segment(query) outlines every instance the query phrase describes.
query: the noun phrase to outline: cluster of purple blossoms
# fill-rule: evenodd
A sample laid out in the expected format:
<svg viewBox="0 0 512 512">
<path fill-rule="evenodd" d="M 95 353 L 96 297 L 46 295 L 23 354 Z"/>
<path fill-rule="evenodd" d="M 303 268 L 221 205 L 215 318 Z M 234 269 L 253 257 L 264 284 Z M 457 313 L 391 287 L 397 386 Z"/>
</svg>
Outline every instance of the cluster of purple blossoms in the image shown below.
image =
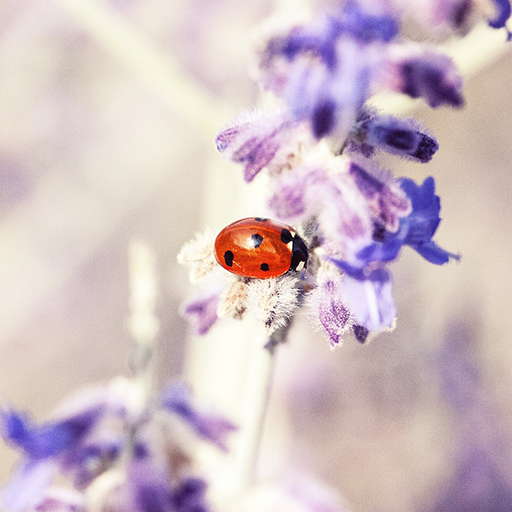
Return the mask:
<svg viewBox="0 0 512 512">
<path fill-rule="evenodd" d="M 409 246 L 430 262 L 439 265 L 460 257 L 439 247 L 433 239 L 440 222 L 440 203 L 432 176 L 420 184 L 408 178 L 397 178 L 379 165 L 378 156 L 383 152 L 420 163 L 428 163 L 439 148 L 435 137 L 413 120 L 379 112 L 371 103 L 371 97 L 378 92 L 392 91 L 423 100 L 432 108 L 443 106 L 458 108 L 464 104 L 461 79 L 451 59 L 430 45 L 405 40 L 400 33 L 400 16 L 407 16 L 410 2 L 357 2 L 350 0 L 336 13 L 309 23 L 281 28 L 272 27 L 257 53 L 260 85 L 282 101 L 279 111 L 244 113 L 218 134 L 215 144 L 225 158 L 242 165 L 246 182 L 265 178 L 269 184 L 268 208 L 274 218 L 293 224 L 309 246 L 307 275 L 290 272 L 281 277 L 264 280 L 222 275 L 212 255 L 213 235 L 202 235 L 185 246 L 178 259 L 191 268 L 193 281 L 210 281 L 195 299 L 183 307 L 183 314 L 191 320 L 198 334 L 204 334 L 223 316 L 241 317 L 249 310 L 262 320 L 269 335 L 286 324 L 296 307 L 304 302 L 333 345 L 338 345 L 349 331 L 362 343 L 371 332 L 379 332 L 394 327 L 396 313 L 388 264 L 399 257 L 402 247 Z M 510 15 L 510 2 L 499 0 L 488 2 L 430 0 L 421 3 L 426 23 L 457 33 L 465 32 L 478 17 L 487 16 L 491 27 L 503 28 Z"/>
<path fill-rule="evenodd" d="M 206 500 L 207 483 L 195 474 L 193 451 L 198 438 L 207 440 L 225 452 L 227 435 L 237 428 L 232 423 L 215 414 L 201 412 L 192 406 L 190 389 L 180 383 L 169 385 L 162 391 L 154 404 L 144 408 L 134 407 L 133 399 L 137 394 L 130 382 L 121 379 L 108 386 L 83 392 L 65 404 L 54 419 L 41 424 L 34 424 L 27 414 L 10 409 L 3 410 L 0 419 L 1 432 L 5 442 L 23 453 L 23 457 L 12 477 L 0 491 L 0 502 L 7 512 L 21 512 L 33 510 L 48 512 L 66 511 L 111 510 L 146 512 L 208 512 L 210 508 Z M 53 479 L 60 473 L 71 481 L 72 489 L 52 486 Z"/>
</svg>

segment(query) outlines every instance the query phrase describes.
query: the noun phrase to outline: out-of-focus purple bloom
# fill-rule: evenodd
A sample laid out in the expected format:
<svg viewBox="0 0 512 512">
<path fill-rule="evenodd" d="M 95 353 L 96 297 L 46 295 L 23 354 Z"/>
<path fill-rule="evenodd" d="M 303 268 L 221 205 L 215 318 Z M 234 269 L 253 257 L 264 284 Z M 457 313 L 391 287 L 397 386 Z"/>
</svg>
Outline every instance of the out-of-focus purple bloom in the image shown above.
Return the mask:
<svg viewBox="0 0 512 512">
<path fill-rule="evenodd" d="M 394 116 L 379 116 L 364 108 L 358 116 L 357 122 L 350 141 L 350 150 L 360 152 L 367 158 L 374 154 L 376 148 L 398 156 L 422 163 L 428 163 L 439 147 L 436 140 L 422 131 L 412 119 L 400 119 Z"/>
<path fill-rule="evenodd" d="M 390 78 L 387 84 L 390 88 L 414 98 L 424 98 L 430 107 L 435 108 L 442 105 L 446 105 L 460 108 L 465 103 L 462 94 L 462 80 L 452 60 L 446 55 L 430 50 L 419 50 L 414 47 L 409 52 L 407 47 L 396 47 L 394 49 L 398 55 L 390 60 L 391 67 Z"/>
<path fill-rule="evenodd" d="M 463 511 L 468 512 L 509 512 L 512 508 L 512 487 L 500 470 L 497 463 L 492 460 L 489 452 L 485 450 L 471 450 L 460 460 L 453 477 L 444 489 L 436 491 L 437 499 L 432 507 L 429 507 L 428 511 L 441 512 Z"/>
<path fill-rule="evenodd" d="M 282 97 L 296 120 L 308 121 L 313 135 L 318 139 L 328 136 L 340 141 L 344 140 L 354 121 L 358 111 L 366 101 L 376 68 L 384 54 L 381 47 L 396 37 L 398 33 L 398 22 L 390 15 L 381 16 L 364 11 L 356 1 L 346 3 L 339 17 L 326 17 L 319 22 L 306 27 L 295 27 L 285 36 L 280 35 L 270 39 L 261 54 L 260 63 L 263 86 Z"/>
<path fill-rule="evenodd" d="M 22 461 L 17 471 L 2 490 L 0 496 L 6 508 L 11 512 L 22 511 L 36 505 L 49 485 L 59 466 L 68 466 L 71 471 L 75 469 L 73 461 L 82 448 L 85 439 L 95 427 L 105 412 L 105 405 L 100 403 L 59 420 L 51 421 L 38 426 L 33 424 L 26 414 L 9 409 L 2 412 L 2 434 L 6 442 L 22 450 L 25 454 L 26 459 Z"/>
<path fill-rule="evenodd" d="M 205 497 L 207 486 L 206 482 L 198 478 L 190 477 L 182 480 L 179 484 L 173 491 L 172 501 L 173 511 L 180 512 L 207 512 L 209 509 L 206 504 Z"/>
<path fill-rule="evenodd" d="M 35 508 L 36 512 L 86 512 L 85 498 L 83 494 L 64 488 L 50 488 L 46 494 L 42 502 Z"/>
<path fill-rule="evenodd" d="M 176 481 L 171 477 L 165 464 L 160 463 L 152 458 L 148 457 L 140 459 L 135 459 L 128 464 L 126 481 L 118 492 L 117 498 L 119 509 L 131 512 L 208 512 L 209 508 L 206 502 L 205 496 L 207 485 L 202 479 L 186 476 Z"/>
<path fill-rule="evenodd" d="M 364 11 L 357 2 L 351 0 L 345 4 L 342 16 L 339 22 L 340 26 L 340 32 L 347 33 L 362 42 L 367 43 L 378 41 L 385 42 L 389 42 L 398 36 L 400 27 L 397 18 L 389 14 L 377 15 Z"/>
<path fill-rule="evenodd" d="M 357 256 L 361 263 L 361 267 L 372 262 L 386 262 L 396 259 L 403 245 L 408 245 L 430 262 L 439 265 L 447 263 L 451 259 L 461 259 L 458 255 L 450 253 L 439 247 L 432 239 L 441 220 L 439 216 L 440 208 L 440 199 L 435 193 L 435 183 L 433 177 L 428 177 L 421 186 L 415 184 L 413 180 L 406 178 L 399 179 L 400 185 L 411 201 L 412 211 L 409 215 L 400 219 L 398 231 L 394 233 L 383 230 L 379 231 L 374 237 L 380 239 L 359 252 Z"/>
<path fill-rule="evenodd" d="M 229 434 L 238 429 L 235 425 L 219 415 L 209 413 L 199 412 L 191 405 L 192 398 L 190 388 L 186 385 L 182 383 L 174 383 L 167 386 L 162 392 L 160 396 L 160 403 L 162 407 L 178 415 L 189 424 L 190 427 L 201 437 L 208 440 L 223 450 L 227 451 L 226 439 Z"/>
<path fill-rule="evenodd" d="M 66 458 L 65 466 L 73 469 L 74 473 L 74 483 L 76 487 L 83 488 L 90 484 L 92 480 L 111 467 L 117 461 L 126 442 L 125 436 L 120 435 L 116 438 L 96 441 L 81 447 Z"/>
<path fill-rule="evenodd" d="M 192 325 L 195 333 L 198 335 L 205 335 L 215 323 L 218 318 L 217 313 L 217 309 L 219 301 L 220 292 L 215 291 L 208 293 L 202 293 L 197 297 L 183 306 L 181 310 L 182 316 L 188 319 Z"/>
<path fill-rule="evenodd" d="M 6 410 L 2 412 L 2 434 L 6 442 L 22 449 L 27 456 L 35 460 L 58 456 L 63 452 L 80 443 L 84 436 L 88 434 L 95 425 L 104 409 L 101 405 L 73 416 L 59 421 L 48 422 L 38 426 L 33 425 L 27 415 L 13 410 Z"/>
<path fill-rule="evenodd" d="M 511 5 L 509 0 L 492 0 L 497 10 L 496 17 L 488 22 L 490 27 L 499 29 L 506 27 L 506 23 L 510 17 L 512 12 Z M 508 39 L 510 40 L 511 35 L 509 31 Z"/>
<path fill-rule="evenodd" d="M 509 455 L 502 452 L 508 446 L 503 443 L 499 429 L 499 422 L 494 421 L 494 411 L 483 385 L 478 367 L 474 342 L 476 320 L 470 324 L 467 320 L 453 323 L 447 331 L 437 362 L 442 394 L 455 413 L 453 420 L 457 427 L 459 445 L 456 453 L 454 474 L 450 478 L 440 489 L 436 489 L 434 503 L 429 505 L 428 511 L 445 512 L 460 510 L 471 512 L 504 512 L 512 510 L 512 490 L 511 473 L 506 465 L 500 465 L 497 454 L 501 453 L 501 457 Z"/>
<path fill-rule="evenodd" d="M 52 459 L 42 459 L 38 460 L 26 459 L 28 460 L 22 461 L 6 484 L 0 489 L 0 505 L 10 512 L 24 512 L 35 507 L 40 503 L 45 491 L 51 483 L 57 471 L 57 463 Z"/>
<path fill-rule="evenodd" d="M 437 368 L 439 375 L 442 395 L 458 414 L 468 413 L 472 404 L 478 400 L 479 390 L 482 384 L 481 379 L 475 360 L 474 333 L 467 322 L 457 322 L 450 325 L 447 330 L 438 360 Z"/>
</svg>

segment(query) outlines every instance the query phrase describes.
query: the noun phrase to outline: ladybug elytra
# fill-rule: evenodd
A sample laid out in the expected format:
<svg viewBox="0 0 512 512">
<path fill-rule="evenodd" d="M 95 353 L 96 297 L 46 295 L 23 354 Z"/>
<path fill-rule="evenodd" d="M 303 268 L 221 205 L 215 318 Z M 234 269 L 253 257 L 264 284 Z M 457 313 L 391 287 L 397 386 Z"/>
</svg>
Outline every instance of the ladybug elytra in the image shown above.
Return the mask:
<svg viewBox="0 0 512 512">
<path fill-rule="evenodd" d="M 243 277 L 266 279 L 280 276 L 291 270 L 296 270 L 302 261 L 306 266 L 308 255 L 308 249 L 304 242 L 291 226 L 270 219 L 254 217 L 239 220 L 225 227 L 217 236 L 214 246 L 214 252 L 217 262 L 228 271 Z"/>
</svg>

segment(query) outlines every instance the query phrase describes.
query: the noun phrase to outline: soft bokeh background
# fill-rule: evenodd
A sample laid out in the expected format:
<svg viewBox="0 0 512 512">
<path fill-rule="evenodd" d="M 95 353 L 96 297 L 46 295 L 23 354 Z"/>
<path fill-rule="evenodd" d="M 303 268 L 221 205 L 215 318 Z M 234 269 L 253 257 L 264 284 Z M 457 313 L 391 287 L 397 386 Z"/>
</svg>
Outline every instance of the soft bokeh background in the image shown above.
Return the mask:
<svg viewBox="0 0 512 512">
<path fill-rule="evenodd" d="M 127 372 L 131 341 L 128 329 L 128 244 L 133 239 L 146 241 L 156 252 L 160 280 L 158 313 L 160 320 L 158 375 L 160 383 L 181 373 L 188 329 L 176 312 L 187 290 L 187 273 L 175 263 L 181 245 L 203 227 L 221 228 L 239 210 L 241 199 L 237 195 L 240 179 L 236 167 L 223 162 L 213 146 L 214 131 L 239 110 L 253 105 L 259 94 L 247 75 L 249 32 L 277 8 L 271 3 L 228 0 L 106 0 L 89 2 L 110 24 L 99 28 L 69 0 L 2 0 L 0 12 L 0 401 L 33 411 L 36 418 L 45 420 L 58 402 L 78 388 Z M 408 250 L 393 268 L 399 319 L 397 329 L 362 347 L 351 339 L 333 353 L 303 317 L 295 326 L 290 344 L 280 349 L 262 460 L 264 476 L 301 471 L 318 477 L 342 492 L 355 512 L 447 510 L 512 511 L 512 344 L 511 273 L 512 183 L 509 164 L 512 160 L 512 56 L 510 52 L 467 82 L 465 110 L 417 111 L 417 115 L 437 136 L 442 148 L 428 167 L 392 161 L 396 173 L 420 179 L 434 174 L 443 207 L 443 221 L 436 240 L 445 248 L 463 255 L 462 263 L 438 268 Z M 0 446 L 0 483 L 6 480 L 16 458 L 13 451 Z M 232 367 L 243 374 L 248 359 L 233 353 Z M 128 35 L 141 55 L 118 43 Z M 215 332 L 203 342 L 205 350 L 215 342 Z M 474 507 L 470 502 L 474 493 L 483 505 Z M 205 386 L 215 388 L 214 376 Z"/>
</svg>

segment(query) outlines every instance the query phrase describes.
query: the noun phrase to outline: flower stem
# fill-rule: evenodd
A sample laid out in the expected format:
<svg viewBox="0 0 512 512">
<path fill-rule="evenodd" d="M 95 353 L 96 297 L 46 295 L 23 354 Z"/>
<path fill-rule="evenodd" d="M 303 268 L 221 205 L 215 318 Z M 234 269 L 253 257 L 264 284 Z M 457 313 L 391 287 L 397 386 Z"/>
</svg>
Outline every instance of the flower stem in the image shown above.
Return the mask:
<svg viewBox="0 0 512 512">
<path fill-rule="evenodd" d="M 134 386 L 137 390 L 139 404 L 134 404 L 134 411 L 135 415 L 141 412 L 146 406 L 150 398 L 153 386 L 155 361 L 154 353 L 156 336 L 159 330 L 159 323 L 154 311 L 156 303 L 156 264 L 154 254 L 145 244 L 138 242 L 132 242 L 129 250 L 130 272 L 130 308 L 129 329 L 134 341 L 133 351 L 130 364 L 133 375 Z"/>
<path fill-rule="evenodd" d="M 240 429 L 241 435 L 237 451 L 238 461 L 239 491 L 243 492 L 257 480 L 257 466 L 264 426 L 270 398 L 277 346 L 286 340 L 287 334 L 291 326 L 291 320 L 287 325 L 277 330 L 269 339 L 263 349 L 260 339 L 254 344 L 252 362 L 249 372 L 244 402 L 244 407 Z"/>
</svg>

